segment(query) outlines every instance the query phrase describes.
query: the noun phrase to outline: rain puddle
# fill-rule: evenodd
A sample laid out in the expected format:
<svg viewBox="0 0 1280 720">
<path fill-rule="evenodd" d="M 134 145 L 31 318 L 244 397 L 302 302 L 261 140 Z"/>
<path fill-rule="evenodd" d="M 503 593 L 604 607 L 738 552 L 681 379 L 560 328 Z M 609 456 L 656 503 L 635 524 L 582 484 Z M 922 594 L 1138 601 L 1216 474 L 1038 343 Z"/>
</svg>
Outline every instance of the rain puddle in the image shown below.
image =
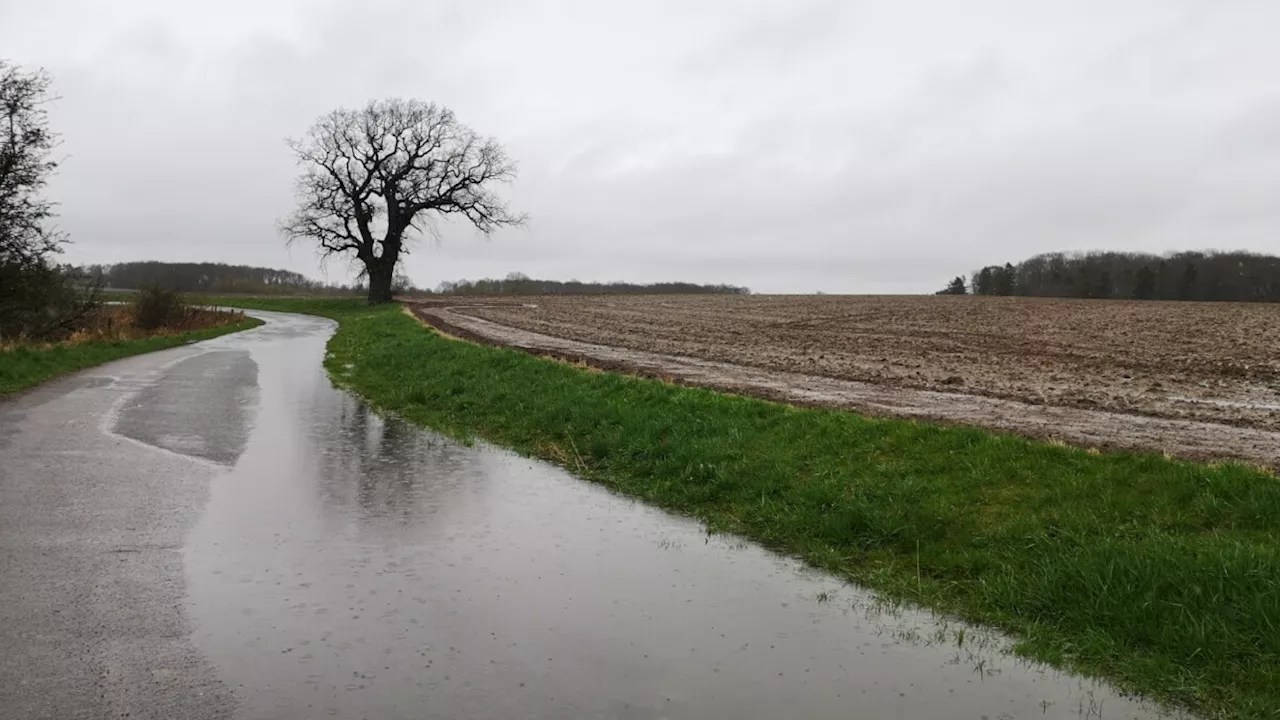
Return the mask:
<svg viewBox="0 0 1280 720">
<path fill-rule="evenodd" d="M 382 420 L 350 396 L 332 389 L 319 364 L 331 325 L 311 319 L 264 314 L 274 323 L 222 345 L 247 350 L 257 364 L 261 391 L 253 429 L 235 467 L 213 482 L 210 502 L 185 551 L 193 639 L 238 698 L 238 717 L 445 718 L 1140 718 L 1161 717 L 1154 708 L 1106 688 L 1009 656 L 1001 638 L 913 611 L 882 611 L 865 592 L 732 537 L 710 536 L 697 524 L 622 498 L 555 468 L 485 446 L 466 447 L 394 420 Z"/>
</svg>

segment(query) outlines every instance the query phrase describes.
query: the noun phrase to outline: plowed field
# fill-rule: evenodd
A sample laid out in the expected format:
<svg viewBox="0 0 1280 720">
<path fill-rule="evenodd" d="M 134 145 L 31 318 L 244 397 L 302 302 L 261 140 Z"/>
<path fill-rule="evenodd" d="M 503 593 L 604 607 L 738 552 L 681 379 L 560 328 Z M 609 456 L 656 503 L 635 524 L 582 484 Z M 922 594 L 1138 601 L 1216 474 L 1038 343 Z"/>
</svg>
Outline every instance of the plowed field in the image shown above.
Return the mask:
<svg viewBox="0 0 1280 720">
<path fill-rule="evenodd" d="M 562 339 L 772 371 L 798 376 L 866 382 L 886 391 L 896 388 L 959 396 L 1003 399 L 1045 408 L 1041 423 L 1062 408 L 1129 415 L 1140 432 L 1143 417 L 1185 420 L 1280 432 L 1280 306 L 1257 304 L 1144 302 L 1017 298 L 906 296 L 542 296 L 533 298 L 482 300 L 463 298 L 432 301 L 421 309 L 448 307 L 453 313 Z M 1254 452 L 1214 451 L 1212 440 L 1187 454 L 1254 456 Z M 899 412 L 891 407 L 888 412 L 966 421 L 950 412 Z M 1180 451 L 1154 442 L 1136 441 L 1118 445 Z M 1008 426 L 976 417 L 975 424 Z"/>
</svg>

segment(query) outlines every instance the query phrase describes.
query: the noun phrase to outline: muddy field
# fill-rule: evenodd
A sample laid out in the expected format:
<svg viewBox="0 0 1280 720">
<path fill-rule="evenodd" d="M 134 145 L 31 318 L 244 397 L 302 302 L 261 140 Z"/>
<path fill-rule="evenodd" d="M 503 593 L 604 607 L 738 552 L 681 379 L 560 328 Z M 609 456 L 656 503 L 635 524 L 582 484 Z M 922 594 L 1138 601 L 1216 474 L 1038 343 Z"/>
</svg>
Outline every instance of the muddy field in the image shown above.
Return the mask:
<svg viewBox="0 0 1280 720">
<path fill-rule="evenodd" d="M 688 357 L 798 374 L 866 382 L 881 386 L 1013 400 L 1043 406 L 1089 409 L 1166 418 L 1187 419 L 1280 431 L 1280 307 L 1262 304 L 1176 303 L 1009 298 L 877 296 L 545 296 L 518 300 L 478 301 L 459 298 L 447 303 L 457 313 L 560 338 L 660 354 Z"/>
</svg>

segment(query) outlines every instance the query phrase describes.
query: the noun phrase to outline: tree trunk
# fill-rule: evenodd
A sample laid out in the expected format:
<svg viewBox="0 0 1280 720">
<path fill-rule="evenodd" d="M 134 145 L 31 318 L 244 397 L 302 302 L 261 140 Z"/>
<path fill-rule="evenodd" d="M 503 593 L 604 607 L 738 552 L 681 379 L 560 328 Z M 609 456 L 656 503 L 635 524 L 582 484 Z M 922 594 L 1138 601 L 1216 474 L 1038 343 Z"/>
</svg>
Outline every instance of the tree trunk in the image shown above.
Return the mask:
<svg viewBox="0 0 1280 720">
<path fill-rule="evenodd" d="M 384 257 L 367 265 L 369 285 L 368 290 L 368 304 L 372 305 L 393 302 L 392 288 L 395 264 L 395 260 Z"/>
</svg>

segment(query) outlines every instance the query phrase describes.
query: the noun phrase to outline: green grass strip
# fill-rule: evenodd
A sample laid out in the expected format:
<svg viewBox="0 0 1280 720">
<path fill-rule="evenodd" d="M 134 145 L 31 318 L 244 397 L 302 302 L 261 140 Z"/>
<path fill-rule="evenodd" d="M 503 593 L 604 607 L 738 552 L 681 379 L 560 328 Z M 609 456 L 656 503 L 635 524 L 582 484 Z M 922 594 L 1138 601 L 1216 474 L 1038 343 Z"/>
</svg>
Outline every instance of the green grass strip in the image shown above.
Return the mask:
<svg viewBox="0 0 1280 720">
<path fill-rule="evenodd" d="M 248 318 L 232 324 L 185 332 L 136 339 L 27 347 L 22 346 L 0 351 L 0 396 L 23 390 L 61 375 L 121 358 L 168 348 L 254 327 L 261 324 L 259 320 Z"/>
<path fill-rule="evenodd" d="M 1241 464 L 1183 462 L 1153 454 L 1097 453 L 971 428 L 867 417 L 844 411 L 803 408 L 610 373 L 592 372 L 519 352 L 446 339 L 418 324 L 397 306 L 369 308 L 357 302 L 324 300 L 242 300 L 241 306 L 314 313 L 340 321 L 324 362 L 334 378 L 378 407 L 459 438 L 479 437 L 564 466 L 584 478 L 706 522 L 711 529 L 738 533 L 888 595 L 1013 633 L 1018 651 L 1214 717 L 1280 717 L 1280 482 L 1272 474 Z"/>
</svg>

